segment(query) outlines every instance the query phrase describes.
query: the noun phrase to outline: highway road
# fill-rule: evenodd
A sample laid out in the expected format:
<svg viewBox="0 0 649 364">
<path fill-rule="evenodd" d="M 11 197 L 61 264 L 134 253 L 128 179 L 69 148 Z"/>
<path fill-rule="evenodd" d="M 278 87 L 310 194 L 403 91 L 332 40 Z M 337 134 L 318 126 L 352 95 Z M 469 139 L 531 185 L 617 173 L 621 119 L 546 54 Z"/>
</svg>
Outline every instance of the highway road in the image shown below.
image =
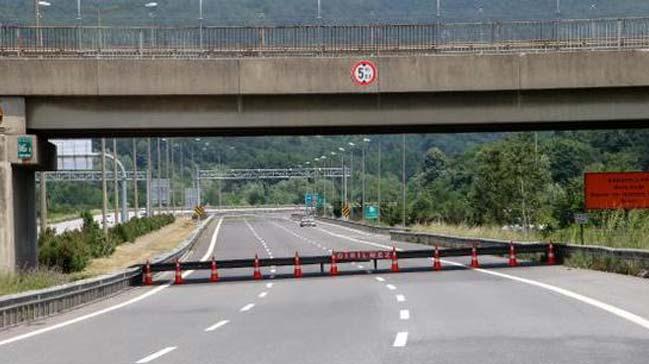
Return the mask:
<svg viewBox="0 0 649 364">
<path fill-rule="evenodd" d="M 433 272 L 427 259 L 400 261 L 402 273 L 390 273 L 388 261 L 381 261 L 377 272 L 368 264 L 340 264 L 339 269 L 346 274 L 336 277 L 308 275 L 319 271 L 319 266 L 303 266 L 307 277 L 291 279 L 292 267 L 263 267 L 264 280 L 251 281 L 252 269 L 219 270 L 223 279 L 217 283 L 207 282 L 209 272 L 185 273 L 187 281 L 185 285 L 168 285 L 169 275 L 156 277 L 157 285 L 150 287 L 136 287 L 110 299 L 42 321 L 0 332 L 0 362 L 16 364 L 29 363 L 68 364 L 85 363 L 494 363 L 647 363 L 649 350 L 649 281 L 633 277 L 544 265 L 507 268 L 503 258 L 481 257 L 482 269 L 467 269 L 468 257 L 444 261 L 445 271 Z M 323 222 L 314 228 L 301 228 L 285 214 L 214 217 L 187 259 L 196 260 L 216 255 L 219 259 L 238 258 L 292 256 L 297 250 L 303 255 L 328 254 L 330 250 L 385 250 L 393 246 L 389 238 Z M 421 245 L 394 243 L 398 249 L 422 249 Z"/>
</svg>

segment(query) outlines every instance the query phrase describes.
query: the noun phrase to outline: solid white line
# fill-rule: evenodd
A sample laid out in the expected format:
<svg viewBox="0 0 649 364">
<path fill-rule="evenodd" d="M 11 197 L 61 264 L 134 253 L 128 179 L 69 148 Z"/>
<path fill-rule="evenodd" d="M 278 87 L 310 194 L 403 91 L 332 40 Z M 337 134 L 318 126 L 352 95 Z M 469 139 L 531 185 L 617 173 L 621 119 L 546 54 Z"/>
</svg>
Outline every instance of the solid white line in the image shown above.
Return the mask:
<svg viewBox="0 0 649 364">
<path fill-rule="evenodd" d="M 136 362 L 136 364 L 142 364 L 150 362 L 172 351 L 176 349 L 178 347 L 167 347 L 144 358 L 143 358 Z"/>
<path fill-rule="evenodd" d="M 240 309 L 240 312 L 243 312 L 248 311 L 254 307 L 255 305 L 254 303 L 250 303 L 244 306 Z"/>
<path fill-rule="evenodd" d="M 204 330 L 206 332 L 210 332 L 215 330 L 229 323 L 229 320 L 222 320 L 213 325 L 209 327 Z"/>
<path fill-rule="evenodd" d="M 400 310 L 400 319 L 403 320 L 409 320 L 410 318 L 410 314 L 409 310 L 405 309 L 401 309 L 403 310 Z"/>
<path fill-rule="evenodd" d="M 221 217 L 218 222 L 214 232 L 211 238 L 210 244 L 206 253 L 201 259 L 201 261 L 205 261 L 211 257 L 215 248 L 216 243 L 219 232 L 223 221 L 223 217 Z"/>
<path fill-rule="evenodd" d="M 79 317 L 50 326 L 0 341 L 0 346 L 6 345 L 18 341 L 22 340 L 61 328 L 92 318 L 99 316 L 104 314 L 124 307 L 140 301 L 161 291 L 170 286 L 170 284 L 165 284 L 154 288 L 138 296 L 126 301 Z M 213 237 L 217 235 L 223 219 L 221 218 L 214 233 Z M 210 257 L 212 252 L 208 249 L 208 254 L 205 255 L 203 261 Z M 205 221 L 206 225 L 212 219 L 213 215 Z M 188 271 L 183 274 L 184 277 L 194 271 Z"/>
<path fill-rule="evenodd" d="M 408 337 L 408 332 L 398 332 L 395 338 L 393 345 L 393 347 L 402 347 L 406 346 L 407 341 Z"/>
<path fill-rule="evenodd" d="M 405 300 L 405 296 L 401 294 L 398 294 L 395 296 L 397 301 L 400 302 L 404 302 Z"/>
<path fill-rule="evenodd" d="M 474 268 L 474 271 L 499 277 L 516 281 L 548 290 L 579 301 L 598 308 L 624 319 L 636 324 L 646 329 L 649 329 L 649 320 L 625 310 L 581 294 L 559 287 L 533 280 L 511 275 L 484 269 Z M 467 267 L 465 264 L 458 263 L 453 261 L 443 260 L 443 262 L 451 265 Z"/>
<path fill-rule="evenodd" d="M 386 287 L 387 288 L 390 290 L 396 290 L 396 287 L 395 286 L 391 284 L 387 284 Z"/>
<path fill-rule="evenodd" d="M 384 282 L 385 280 L 384 278 L 380 277 L 375 277 L 376 280 L 380 282 Z"/>
<path fill-rule="evenodd" d="M 317 229 L 321 231 L 332 236 L 344 239 L 358 243 L 372 246 L 391 250 L 393 246 L 389 246 L 382 244 L 376 243 L 358 239 L 347 236 L 334 233 L 321 228 Z M 396 250 L 398 251 L 402 251 L 402 249 L 397 248 Z"/>
<path fill-rule="evenodd" d="M 266 286 L 268 288 L 272 288 L 273 287 L 273 283 L 267 283 Z"/>
<path fill-rule="evenodd" d="M 260 298 L 264 298 L 267 294 L 269 292 L 262 292 L 257 296 Z"/>
</svg>

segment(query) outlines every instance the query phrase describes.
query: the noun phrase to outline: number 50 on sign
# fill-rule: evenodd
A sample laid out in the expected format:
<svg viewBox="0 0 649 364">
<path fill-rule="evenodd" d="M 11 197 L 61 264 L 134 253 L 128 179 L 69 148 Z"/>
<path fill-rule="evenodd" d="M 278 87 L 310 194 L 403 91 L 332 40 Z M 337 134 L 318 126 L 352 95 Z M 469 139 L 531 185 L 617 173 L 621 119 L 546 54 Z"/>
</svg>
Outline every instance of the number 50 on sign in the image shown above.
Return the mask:
<svg viewBox="0 0 649 364">
<path fill-rule="evenodd" d="M 351 74 L 353 82 L 360 86 L 366 86 L 372 84 L 376 79 L 378 75 L 378 70 L 376 65 L 372 61 L 364 60 L 363 61 L 357 62 L 352 68 Z"/>
</svg>

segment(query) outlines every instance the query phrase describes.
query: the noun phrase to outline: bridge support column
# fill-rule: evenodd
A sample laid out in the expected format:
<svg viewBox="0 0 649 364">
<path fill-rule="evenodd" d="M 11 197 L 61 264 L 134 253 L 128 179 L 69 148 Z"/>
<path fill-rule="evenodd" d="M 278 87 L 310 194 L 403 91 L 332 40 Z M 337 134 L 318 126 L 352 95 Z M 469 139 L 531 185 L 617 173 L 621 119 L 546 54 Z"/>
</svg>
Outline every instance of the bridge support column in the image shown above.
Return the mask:
<svg viewBox="0 0 649 364">
<path fill-rule="evenodd" d="M 35 170 L 55 169 L 56 153 L 55 147 L 44 140 L 40 140 L 34 135 L 26 135 L 25 103 L 23 98 L 13 97 L 0 97 L 0 271 L 13 271 L 24 268 L 31 268 L 37 266 L 37 234 L 36 221 Z"/>
</svg>

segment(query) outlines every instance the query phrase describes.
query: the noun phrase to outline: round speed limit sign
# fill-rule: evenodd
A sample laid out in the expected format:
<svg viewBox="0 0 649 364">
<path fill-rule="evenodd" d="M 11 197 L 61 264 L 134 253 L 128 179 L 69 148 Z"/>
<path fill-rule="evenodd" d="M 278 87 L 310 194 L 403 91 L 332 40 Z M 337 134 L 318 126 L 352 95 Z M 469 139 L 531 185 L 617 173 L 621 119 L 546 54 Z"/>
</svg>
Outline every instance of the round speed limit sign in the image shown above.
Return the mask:
<svg viewBox="0 0 649 364">
<path fill-rule="evenodd" d="M 378 74 L 378 70 L 375 64 L 372 61 L 364 60 L 356 63 L 353 67 L 351 73 L 352 79 L 357 85 L 362 86 L 366 86 L 372 84 L 377 78 Z"/>
</svg>

